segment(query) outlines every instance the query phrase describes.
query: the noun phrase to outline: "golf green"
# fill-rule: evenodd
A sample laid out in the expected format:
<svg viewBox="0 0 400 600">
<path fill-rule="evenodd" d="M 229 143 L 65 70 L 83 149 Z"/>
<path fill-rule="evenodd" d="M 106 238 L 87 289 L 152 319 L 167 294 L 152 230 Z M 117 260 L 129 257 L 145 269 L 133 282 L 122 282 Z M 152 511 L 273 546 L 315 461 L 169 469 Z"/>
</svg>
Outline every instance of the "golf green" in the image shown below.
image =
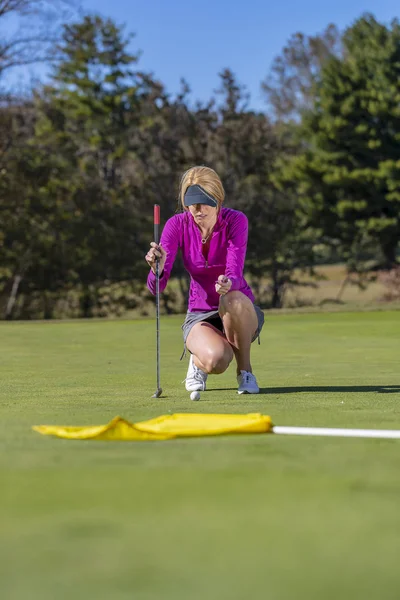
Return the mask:
<svg viewBox="0 0 400 600">
<path fill-rule="evenodd" d="M 287 425 L 400 429 L 400 312 L 382 312 L 267 315 L 260 346 L 253 344 L 253 368 L 262 391 L 258 396 L 237 396 L 234 365 L 224 375 L 209 377 L 209 390 L 193 403 L 181 382 L 186 374 L 187 360 L 179 361 L 182 346 L 179 316 L 161 318 L 161 382 L 164 392 L 162 399 L 150 399 L 155 389 L 155 321 L 129 321 L 42 323 L 2 323 L 0 327 L 0 597 L 5 600 L 124 599 L 300 599 L 398 599 L 400 586 L 400 441 L 251 435 L 188 439 L 144 443 L 76 442 L 44 437 L 30 430 L 33 424 L 102 424 L 118 414 L 133 421 L 176 412 L 259 412 L 270 415 L 276 425 Z"/>
</svg>

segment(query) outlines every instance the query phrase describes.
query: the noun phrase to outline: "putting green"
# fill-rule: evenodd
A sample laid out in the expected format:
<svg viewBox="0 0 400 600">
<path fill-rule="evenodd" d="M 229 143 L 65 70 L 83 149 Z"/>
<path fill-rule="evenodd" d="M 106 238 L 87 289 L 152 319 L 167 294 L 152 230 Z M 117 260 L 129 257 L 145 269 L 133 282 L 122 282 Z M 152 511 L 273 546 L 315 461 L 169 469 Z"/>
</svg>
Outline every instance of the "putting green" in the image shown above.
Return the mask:
<svg viewBox="0 0 400 600">
<path fill-rule="evenodd" d="M 165 397 L 151 400 L 155 387 L 155 321 L 128 321 L 49 323 L 2 323 L 0 327 L 0 588 L 4 599 L 132 599 L 277 598 L 281 599 L 398 598 L 400 541 L 400 445 L 398 441 L 249 435 L 173 440 L 148 444 L 75 442 L 43 437 L 31 431 L 31 425 L 46 423 L 70 425 L 106 423 L 118 414 L 136 423 L 163 414 L 193 412 L 269 414 L 276 425 L 379 428 L 400 429 L 400 312 L 267 315 L 261 346 L 253 345 L 253 366 L 262 392 L 257 396 L 237 396 L 233 365 L 225 375 L 209 378 L 209 390 L 194 404 L 181 383 L 188 363 L 178 361 L 181 352 L 180 317 L 161 318 L 161 383 Z"/>
</svg>

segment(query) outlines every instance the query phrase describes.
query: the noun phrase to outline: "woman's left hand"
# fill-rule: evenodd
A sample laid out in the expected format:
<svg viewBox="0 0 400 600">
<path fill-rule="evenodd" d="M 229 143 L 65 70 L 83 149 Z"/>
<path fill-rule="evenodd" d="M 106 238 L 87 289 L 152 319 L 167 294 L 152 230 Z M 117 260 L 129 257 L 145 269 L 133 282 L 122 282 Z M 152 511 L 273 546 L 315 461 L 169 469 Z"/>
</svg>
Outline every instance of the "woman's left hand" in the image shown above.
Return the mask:
<svg viewBox="0 0 400 600">
<path fill-rule="evenodd" d="M 232 280 L 223 275 L 220 275 L 215 285 L 216 292 L 221 295 L 224 295 L 229 292 L 232 286 Z"/>
</svg>

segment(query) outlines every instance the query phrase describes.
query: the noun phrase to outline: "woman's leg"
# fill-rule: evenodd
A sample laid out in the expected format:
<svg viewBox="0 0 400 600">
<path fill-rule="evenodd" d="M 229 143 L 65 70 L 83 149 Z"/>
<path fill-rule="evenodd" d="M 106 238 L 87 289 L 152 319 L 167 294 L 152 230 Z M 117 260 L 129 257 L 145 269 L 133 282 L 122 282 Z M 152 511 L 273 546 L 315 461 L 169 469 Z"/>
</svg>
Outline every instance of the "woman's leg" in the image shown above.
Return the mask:
<svg viewBox="0 0 400 600">
<path fill-rule="evenodd" d="M 228 367 L 233 358 L 233 351 L 231 346 L 220 331 L 208 322 L 199 322 L 194 325 L 190 331 L 186 340 L 186 346 L 193 356 L 194 364 L 205 373 L 210 374 L 222 374 Z"/>
<path fill-rule="evenodd" d="M 219 313 L 223 322 L 225 335 L 234 352 L 237 364 L 237 374 L 239 375 L 242 370 L 252 372 L 250 357 L 251 342 L 258 328 L 258 319 L 252 301 L 240 291 L 232 291 L 220 297 Z"/>
</svg>

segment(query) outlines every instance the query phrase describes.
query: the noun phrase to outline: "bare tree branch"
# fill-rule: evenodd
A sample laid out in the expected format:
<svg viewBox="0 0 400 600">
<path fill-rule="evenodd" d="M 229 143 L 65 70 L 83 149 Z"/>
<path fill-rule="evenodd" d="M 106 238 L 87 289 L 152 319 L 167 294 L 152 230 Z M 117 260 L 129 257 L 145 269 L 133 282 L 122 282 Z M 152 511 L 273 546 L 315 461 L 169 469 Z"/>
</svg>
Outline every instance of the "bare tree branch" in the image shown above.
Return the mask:
<svg viewBox="0 0 400 600">
<path fill-rule="evenodd" d="M 62 25 L 70 19 L 77 12 L 79 0 L 0 0 L 0 78 L 5 71 L 17 67 L 42 62 L 49 62 L 55 59 L 57 52 L 57 42 L 60 38 Z M 17 17 L 18 25 L 17 30 L 11 34 L 7 35 L 8 18 L 12 13 Z"/>
</svg>

